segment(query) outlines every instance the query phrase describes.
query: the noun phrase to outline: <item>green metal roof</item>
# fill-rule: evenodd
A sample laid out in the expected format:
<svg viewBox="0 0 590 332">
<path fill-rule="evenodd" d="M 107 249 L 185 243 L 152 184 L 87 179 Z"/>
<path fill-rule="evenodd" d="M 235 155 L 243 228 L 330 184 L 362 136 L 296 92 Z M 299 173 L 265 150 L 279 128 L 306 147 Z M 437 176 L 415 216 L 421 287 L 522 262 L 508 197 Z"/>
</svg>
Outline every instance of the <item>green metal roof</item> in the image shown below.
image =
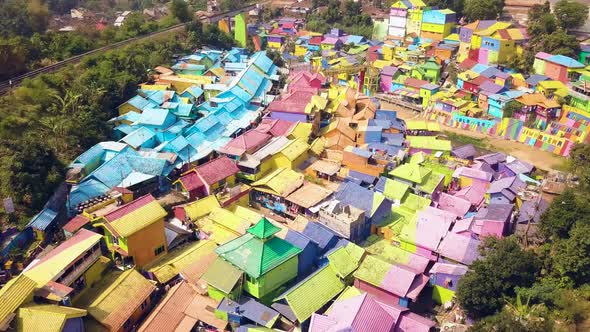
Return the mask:
<svg viewBox="0 0 590 332">
<path fill-rule="evenodd" d="M 380 286 L 385 277 L 391 268 L 391 264 L 388 263 L 374 256 L 368 255 L 363 261 L 360 266 L 354 274 L 354 277 L 358 279 L 366 282 L 376 286 Z"/>
<path fill-rule="evenodd" d="M 330 264 L 338 275 L 342 278 L 345 278 L 357 269 L 364 254 L 365 250 L 354 243 L 350 243 L 345 246 L 340 247 L 331 253 L 327 255 Z"/>
<path fill-rule="evenodd" d="M 239 280 L 242 275 L 242 271 L 232 265 L 223 259 L 218 257 L 204 274 L 202 278 L 210 285 L 226 293 L 227 294 L 231 292 Z"/>
<path fill-rule="evenodd" d="M 216 253 L 253 278 L 257 278 L 300 253 L 302 250 L 294 246 L 282 239 L 275 237 L 264 239 L 259 238 L 252 234 L 248 233 L 220 246 L 216 249 Z"/>
<path fill-rule="evenodd" d="M 274 225 L 264 217 L 260 221 L 253 226 L 248 229 L 247 232 L 255 236 L 260 239 L 264 239 L 268 238 L 272 236 L 281 230 L 280 228 Z"/>
<path fill-rule="evenodd" d="M 416 183 L 422 183 L 425 177 L 432 171 L 417 164 L 409 163 L 405 164 L 401 165 L 394 169 L 389 173 L 392 176 Z"/>
<path fill-rule="evenodd" d="M 345 284 L 341 281 L 334 270 L 331 265 L 326 265 L 304 280 L 290 289 L 276 300 L 285 299 L 298 320 L 302 322 L 310 318 L 312 314 L 320 309 L 341 292 L 345 288 Z"/>
<path fill-rule="evenodd" d="M 431 172 L 423 180 L 419 187 L 421 191 L 430 194 L 432 194 L 440 182 L 443 180 L 444 176 L 440 174 Z"/>
</svg>

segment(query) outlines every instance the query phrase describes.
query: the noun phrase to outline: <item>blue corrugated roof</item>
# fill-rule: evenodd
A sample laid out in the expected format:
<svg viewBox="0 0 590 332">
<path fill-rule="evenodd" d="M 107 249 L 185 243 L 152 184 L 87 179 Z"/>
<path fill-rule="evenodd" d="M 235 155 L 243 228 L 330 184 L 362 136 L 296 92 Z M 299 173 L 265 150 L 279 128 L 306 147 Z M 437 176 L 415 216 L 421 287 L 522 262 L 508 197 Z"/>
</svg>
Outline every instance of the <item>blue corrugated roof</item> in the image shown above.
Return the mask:
<svg viewBox="0 0 590 332">
<path fill-rule="evenodd" d="M 547 60 L 569 68 L 585 68 L 584 64 L 583 64 L 576 60 L 572 58 L 562 55 L 551 55 Z"/>
<path fill-rule="evenodd" d="M 526 79 L 526 83 L 530 85 L 535 86 L 541 81 L 549 80 L 549 77 L 543 75 L 537 74 L 533 74 Z"/>
<path fill-rule="evenodd" d="M 373 210 L 373 200 L 374 192 L 361 186 L 358 184 L 351 182 L 346 182 L 341 184 L 338 190 L 335 194 L 335 199 L 340 201 L 343 205 L 351 205 L 358 208 L 364 210 L 367 217 L 371 217 Z"/>
<path fill-rule="evenodd" d="M 58 213 L 49 208 L 45 208 L 35 216 L 33 218 L 26 227 L 32 227 L 44 231 L 50 226 L 53 225 L 57 218 Z"/>
<path fill-rule="evenodd" d="M 296 247 L 303 250 L 304 249 L 312 242 L 310 238 L 299 232 L 292 230 L 288 230 L 284 240 L 290 243 Z"/>
<path fill-rule="evenodd" d="M 350 170 L 347 176 L 347 178 L 351 178 L 356 179 L 361 181 L 361 183 L 364 183 L 369 185 L 374 183 L 376 179 L 376 177 L 371 175 L 356 171 L 352 170 Z"/>
<path fill-rule="evenodd" d="M 372 154 L 370 151 L 362 149 L 357 147 L 353 147 L 352 150 L 353 153 L 359 156 L 361 156 L 365 158 L 369 158 L 373 155 Z"/>
<path fill-rule="evenodd" d="M 239 315 L 248 319 L 259 325 L 266 326 L 278 318 L 279 314 L 278 312 L 258 302 L 253 298 L 246 296 L 242 296 L 235 300 L 229 300 L 225 298 L 218 304 L 217 310 L 235 315 Z"/>
<path fill-rule="evenodd" d="M 481 73 L 489 68 L 489 66 L 482 64 L 479 63 L 477 64 L 471 68 L 471 70 L 477 73 Z"/>
<path fill-rule="evenodd" d="M 138 122 L 140 124 L 148 125 L 159 126 L 165 125 L 174 120 L 173 117 L 168 109 L 150 108 L 146 108 L 143 112 Z"/>
<path fill-rule="evenodd" d="M 134 107 L 140 110 L 142 110 L 147 107 L 155 107 L 159 105 L 154 102 L 154 101 L 146 99 L 139 95 L 137 95 L 126 102 L 129 104 Z"/>
<path fill-rule="evenodd" d="M 140 147 L 155 136 L 155 133 L 149 129 L 144 127 L 139 127 L 139 128 L 122 138 L 121 141 L 136 149 Z"/>
<path fill-rule="evenodd" d="M 337 238 L 337 235 L 327 227 L 317 222 L 313 222 L 308 222 L 306 226 L 303 231 L 303 234 L 317 244 L 321 251 L 329 250 Z"/>
<path fill-rule="evenodd" d="M 254 57 L 254 65 L 255 65 L 259 68 L 265 73 L 269 73 L 269 72 L 274 65 L 271 59 L 267 57 L 265 53 L 261 51 L 254 54 L 253 59 Z"/>
</svg>

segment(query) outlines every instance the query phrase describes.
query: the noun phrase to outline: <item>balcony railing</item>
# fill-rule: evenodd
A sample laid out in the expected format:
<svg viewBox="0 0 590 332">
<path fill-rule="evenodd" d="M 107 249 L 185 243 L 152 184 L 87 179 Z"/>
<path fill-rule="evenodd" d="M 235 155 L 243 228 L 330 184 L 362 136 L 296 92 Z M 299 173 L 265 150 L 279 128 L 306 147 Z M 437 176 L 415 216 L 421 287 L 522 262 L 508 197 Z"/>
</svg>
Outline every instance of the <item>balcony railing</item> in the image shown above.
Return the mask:
<svg viewBox="0 0 590 332">
<path fill-rule="evenodd" d="M 74 269 L 67 273 L 59 277 L 61 284 L 68 285 L 72 284 L 75 280 L 95 262 L 96 262 L 101 255 L 101 250 L 95 250 L 91 255 L 85 258 L 80 260 L 74 264 Z"/>
</svg>

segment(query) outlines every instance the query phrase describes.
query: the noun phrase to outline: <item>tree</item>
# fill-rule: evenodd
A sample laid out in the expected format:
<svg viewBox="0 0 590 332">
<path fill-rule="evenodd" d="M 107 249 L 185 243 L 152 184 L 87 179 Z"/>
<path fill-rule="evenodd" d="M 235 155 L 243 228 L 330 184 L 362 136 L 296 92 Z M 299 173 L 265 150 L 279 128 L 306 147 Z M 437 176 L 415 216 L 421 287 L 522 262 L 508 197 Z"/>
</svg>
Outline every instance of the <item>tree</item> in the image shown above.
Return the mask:
<svg viewBox="0 0 590 332">
<path fill-rule="evenodd" d="M 280 52 L 276 50 L 267 49 L 266 54 L 273 62 L 277 67 L 284 67 L 285 63 L 283 58 Z"/>
<path fill-rule="evenodd" d="M 465 0 L 426 0 L 425 3 L 429 6 L 435 6 L 439 8 L 447 8 L 452 10 L 456 12 L 457 16 L 457 17 L 461 17 L 463 13 L 464 10 Z"/>
<path fill-rule="evenodd" d="M 581 188 L 587 191 L 590 191 L 590 144 L 576 144 L 570 153 L 569 164 L 569 169 L 580 178 L 580 184 Z"/>
<path fill-rule="evenodd" d="M 187 36 L 187 40 L 191 47 L 200 48 L 203 44 L 203 24 L 199 19 L 194 19 L 189 23 L 187 24 L 186 28 Z"/>
<path fill-rule="evenodd" d="M 569 278 L 578 286 L 590 282 L 590 223 L 585 224 L 579 223 L 570 231 L 570 238 L 565 240 L 559 241 L 554 259 L 554 266 L 556 271 L 561 277 Z"/>
<path fill-rule="evenodd" d="M 504 4 L 504 0 L 465 0 L 464 13 L 468 21 L 483 20 L 487 20 L 498 19 L 503 10 Z"/>
<path fill-rule="evenodd" d="M 539 263 L 534 253 L 521 249 L 515 238 L 498 239 L 493 237 L 487 237 L 480 249 L 482 257 L 471 265 L 471 269 L 459 282 L 456 295 L 461 306 L 471 317 L 480 318 L 497 313 L 504 305 L 504 296 L 514 296 L 515 287 L 528 287 L 532 285 L 539 271 Z"/>
<path fill-rule="evenodd" d="M 514 113 L 521 111 L 523 107 L 523 104 L 515 100 L 513 100 L 505 104 L 503 111 L 503 117 L 506 118 L 510 118 L 512 117 Z"/>
<path fill-rule="evenodd" d="M 579 3 L 575 1 L 567 0 L 559 0 L 554 7 L 554 13 L 560 27 L 566 30 L 574 29 L 582 26 L 588 17 L 589 10 L 587 5 Z"/>
<path fill-rule="evenodd" d="M 540 222 L 540 228 L 541 232 L 546 238 L 555 239 L 564 239 L 568 237 L 570 231 L 578 221 L 585 220 L 590 220 L 590 209 L 584 197 L 579 196 L 572 190 L 566 190 L 558 197 L 552 201 L 549 207 L 542 216 Z"/>
<path fill-rule="evenodd" d="M 552 321 L 541 318 L 539 318 L 532 320 L 523 320 L 518 317 L 508 309 L 504 309 L 499 313 L 491 316 L 479 321 L 468 330 L 471 332 L 497 332 L 502 331 L 509 332 L 542 332 L 551 331 L 553 326 Z"/>
<path fill-rule="evenodd" d="M 176 18 L 181 22 L 186 22 L 190 21 L 192 17 L 188 4 L 183 0 L 172 0 L 169 5 L 170 12 L 172 16 Z"/>
</svg>

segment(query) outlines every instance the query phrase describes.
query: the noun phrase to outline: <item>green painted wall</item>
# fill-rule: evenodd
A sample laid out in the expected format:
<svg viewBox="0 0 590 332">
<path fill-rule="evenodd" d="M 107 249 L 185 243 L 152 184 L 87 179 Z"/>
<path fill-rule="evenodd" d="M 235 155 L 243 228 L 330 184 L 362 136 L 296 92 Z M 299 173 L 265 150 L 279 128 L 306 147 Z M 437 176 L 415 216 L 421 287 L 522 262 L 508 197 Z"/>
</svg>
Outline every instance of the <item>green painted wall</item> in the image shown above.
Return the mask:
<svg viewBox="0 0 590 332">
<path fill-rule="evenodd" d="M 235 16 L 234 37 L 237 43 L 240 47 L 246 47 L 247 37 L 247 22 L 246 15 L 245 13 L 241 13 Z"/>
<path fill-rule="evenodd" d="M 298 256 L 294 256 L 282 264 L 255 280 L 251 281 L 246 280 L 244 284 L 244 290 L 256 298 L 261 298 L 270 293 L 284 284 L 297 276 Z"/>
</svg>

